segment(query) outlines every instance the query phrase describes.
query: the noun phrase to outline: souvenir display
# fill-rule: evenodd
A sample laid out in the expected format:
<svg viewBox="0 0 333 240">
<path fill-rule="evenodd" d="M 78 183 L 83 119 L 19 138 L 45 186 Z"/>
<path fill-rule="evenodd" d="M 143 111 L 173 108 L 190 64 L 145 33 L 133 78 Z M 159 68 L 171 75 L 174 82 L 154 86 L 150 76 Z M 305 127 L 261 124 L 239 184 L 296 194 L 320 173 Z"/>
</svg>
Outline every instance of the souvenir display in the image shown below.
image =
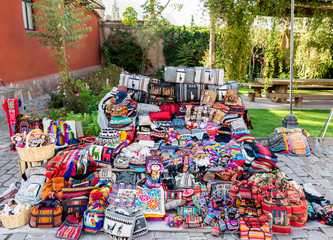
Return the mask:
<svg viewBox="0 0 333 240">
<path fill-rule="evenodd" d="M 226 231 L 240 231 L 241 239 L 272 239 L 272 233 L 291 233 L 292 227 L 303 227 L 309 219 L 333 226 L 333 208 L 328 200 L 285 176 L 279 169 L 277 152 L 290 155 L 306 156 L 312 153 L 308 133 L 303 129 L 292 129 L 278 128 L 269 136 L 269 147 L 260 143 L 250 132 L 251 124 L 247 111 L 238 98 L 238 84 L 224 81 L 223 70 L 201 68 L 167 67 L 165 71 L 165 81 L 122 73 L 118 88 L 114 88 L 100 101 L 98 120 L 101 129 L 98 138 L 88 138 L 53 154 L 50 160 L 45 162 L 45 166 L 27 168 L 21 185 L 14 198 L 22 203 L 31 205 L 30 226 L 34 228 L 59 227 L 56 234 L 58 238 L 77 239 L 84 233 L 96 233 L 102 229 L 114 239 L 129 240 L 147 233 L 150 221 L 157 221 L 172 228 L 182 227 L 189 231 L 193 228 L 210 227 L 211 234 L 217 237 Z M 52 144 L 64 145 L 68 143 L 75 131 L 69 121 L 54 121 L 45 119 L 44 132 L 32 129 L 29 133 L 16 132 L 11 139 L 18 149 L 39 149 Z M 133 91 L 141 91 L 146 98 L 139 105 Z M 11 215 L 12 210 L 7 207 L 1 215 Z M 6 102 L 12 106 L 13 101 Z"/>
</svg>

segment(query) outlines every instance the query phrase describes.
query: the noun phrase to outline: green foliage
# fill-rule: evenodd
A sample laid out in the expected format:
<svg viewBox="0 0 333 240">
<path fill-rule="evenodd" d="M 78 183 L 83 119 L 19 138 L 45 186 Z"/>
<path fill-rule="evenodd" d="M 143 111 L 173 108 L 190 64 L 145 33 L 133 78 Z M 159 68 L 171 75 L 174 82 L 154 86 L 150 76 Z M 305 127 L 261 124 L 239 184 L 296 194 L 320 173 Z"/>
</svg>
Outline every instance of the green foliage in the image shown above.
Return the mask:
<svg viewBox="0 0 333 240">
<path fill-rule="evenodd" d="M 34 21 L 38 31 L 30 31 L 26 33 L 30 37 L 36 37 L 43 46 L 44 47 L 52 50 L 51 56 L 56 57 L 57 66 L 63 75 L 63 80 L 66 81 L 70 79 L 69 72 L 67 48 L 77 48 L 82 45 L 77 43 L 82 39 L 87 37 L 87 32 L 91 31 L 91 28 L 87 26 L 86 22 L 90 19 L 90 15 L 88 15 L 84 12 L 91 10 L 94 6 L 90 4 L 85 6 L 81 4 L 83 0 L 74 0 L 70 2 L 63 0 L 40 0 L 34 2 L 32 6 L 36 14 L 33 15 Z"/>
<path fill-rule="evenodd" d="M 147 57 L 149 49 L 164 35 L 164 31 L 170 26 L 169 22 L 161 16 L 162 12 L 166 9 L 170 1 L 167 2 L 163 7 L 158 0 L 146 0 L 141 6 L 143 13 L 143 24 L 140 25 L 140 31 L 136 31 L 138 41 L 142 49 L 142 59 L 141 64 L 140 73 L 142 73 L 146 70 Z M 128 8 L 123 15 L 124 19 L 123 23 L 127 25 L 136 26 L 137 18 L 137 11 L 132 8 Z M 182 6 L 182 4 L 176 4 L 173 6 L 179 10 Z"/>
<path fill-rule="evenodd" d="M 71 81 L 67 83 L 65 88 L 62 81 L 56 90 L 50 93 L 51 99 L 48 107 L 59 108 L 64 108 L 64 111 L 72 111 L 75 113 L 87 113 L 89 114 L 97 110 L 99 101 L 109 92 L 111 88 L 116 86 L 119 80 L 120 74 L 124 69 L 114 65 L 112 65 L 107 68 L 104 68 L 89 74 L 83 78 Z"/>
<path fill-rule="evenodd" d="M 138 20 L 137 16 L 138 14 L 134 9 L 133 7 L 127 7 L 124 12 L 123 14 L 123 18 L 124 18 L 122 21 L 125 25 L 136 26 Z"/>
<path fill-rule="evenodd" d="M 140 70 L 142 55 L 142 49 L 137 43 L 135 36 L 128 32 L 121 31 L 117 31 L 111 34 L 110 34 L 108 38 L 104 43 L 102 47 L 102 51 L 105 55 L 108 64 L 113 63 L 121 66 L 125 69 L 130 72 L 137 72 Z"/>
<path fill-rule="evenodd" d="M 90 114 L 84 113 L 85 114 L 80 113 L 78 114 L 72 111 L 73 112 L 69 112 L 66 117 L 67 120 L 72 120 L 77 121 L 75 122 L 81 121 L 83 130 L 83 133 L 87 135 L 98 136 L 100 131 L 100 128 L 97 122 L 98 115 L 98 111 L 94 111 Z"/>
<path fill-rule="evenodd" d="M 180 65 L 191 66 L 202 66 L 202 60 L 205 55 L 205 51 L 209 48 L 209 29 L 206 27 L 198 27 L 172 26 L 172 27 L 165 29 L 163 37 L 164 40 L 163 53 L 165 60 L 167 66 L 176 66 Z"/>
<path fill-rule="evenodd" d="M 304 28 L 306 30 L 304 34 L 300 36 L 297 42 L 298 43 L 297 48 L 295 54 L 295 67 L 296 73 L 299 78 L 322 78 L 326 76 L 333 67 L 333 34 L 331 30 L 333 26 L 333 22 L 332 18 L 323 18 L 319 19 L 309 19 L 306 24 Z"/>
</svg>

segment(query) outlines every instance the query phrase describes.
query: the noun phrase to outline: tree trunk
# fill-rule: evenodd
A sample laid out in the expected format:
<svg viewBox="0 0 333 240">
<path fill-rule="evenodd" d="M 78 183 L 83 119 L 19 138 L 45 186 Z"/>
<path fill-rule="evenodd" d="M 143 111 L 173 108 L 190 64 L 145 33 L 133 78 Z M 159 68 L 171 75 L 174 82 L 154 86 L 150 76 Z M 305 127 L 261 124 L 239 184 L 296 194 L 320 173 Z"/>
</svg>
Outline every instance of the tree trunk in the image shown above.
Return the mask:
<svg viewBox="0 0 333 240">
<path fill-rule="evenodd" d="M 209 53 L 209 67 L 213 69 L 215 68 L 215 29 L 215 15 L 214 17 L 211 11 L 210 16 L 210 36 Z"/>
</svg>

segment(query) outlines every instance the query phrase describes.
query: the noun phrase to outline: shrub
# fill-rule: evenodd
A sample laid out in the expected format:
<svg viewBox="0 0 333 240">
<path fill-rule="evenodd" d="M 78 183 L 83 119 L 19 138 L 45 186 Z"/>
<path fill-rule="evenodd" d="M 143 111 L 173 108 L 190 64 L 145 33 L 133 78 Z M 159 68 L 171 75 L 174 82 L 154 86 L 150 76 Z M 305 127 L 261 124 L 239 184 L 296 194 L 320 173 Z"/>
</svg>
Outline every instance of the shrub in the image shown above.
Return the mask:
<svg viewBox="0 0 333 240">
<path fill-rule="evenodd" d="M 142 57 L 143 53 L 141 48 L 136 42 L 136 37 L 129 32 L 117 31 L 111 34 L 110 34 L 108 38 L 104 43 L 101 49 L 102 54 L 105 56 L 107 63 L 111 63 L 116 64 L 123 67 L 126 71 L 133 72 L 138 72 L 140 69 Z"/>
<path fill-rule="evenodd" d="M 114 65 L 90 73 L 86 76 L 82 78 L 75 80 L 68 81 L 65 86 L 61 81 L 56 90 L 50 93 L 51 98 L 50 100 L 49 107 L 56 108 L 64 108 L 64 110 L 68 112 L 72 111 L 75 113 L 87 113 L 89 114 L 97 110 L 98 104 L 99 102 L 112 87 L 117 86 L 119 80 L 120 74 L 123 70 L 122 68 Z"/>
<path fill-rule="evenodd" d="M 98 136 L 100 131 L 100 128 L 97 122 L 98 115 L 98 111 L 94 111 L 90 114 L 84 113 L 85 114 L 78 113 L 80 114 L 77 114 L 72 111 L 73 112 L 69 112 L 66 117 L 67 120 L 73 120 L 77 122 L 79 121 L 82 123 L 83 133 L 86 135 Z"/>
<path fill-rule="evenodd" d="M 209 47 L 209 29 L 206 27 L 187 27 L 173 26 L 170 28 L 165 29 L 163 38 L 164 40 L 163 52 L 165 60 L 167 66 L 176 66 L 180 65 L 191 66 L 202 66 L 201 62 L 205 54 L 205 52 Z"/>
</svg>

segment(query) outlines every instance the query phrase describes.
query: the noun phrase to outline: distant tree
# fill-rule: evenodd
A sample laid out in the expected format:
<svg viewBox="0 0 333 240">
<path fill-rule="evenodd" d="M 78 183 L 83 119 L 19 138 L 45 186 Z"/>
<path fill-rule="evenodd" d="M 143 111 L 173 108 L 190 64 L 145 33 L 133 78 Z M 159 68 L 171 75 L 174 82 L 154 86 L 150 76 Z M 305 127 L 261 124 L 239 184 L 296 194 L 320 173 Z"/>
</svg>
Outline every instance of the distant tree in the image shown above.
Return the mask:
<svg viewBox="0 0 333 240">
<path fill-rule="evenodd" d="M 194 16 L 192 14 L 191 17 L 191 21 L 190 26 L 193 27 L 195 26 Z"/>
<path fill-rule="evenodd" d="M 117 3 L 117 2 L 118 1 L 114 0 L 112 8 L 112 12 L 111 19 L 114 20 L 120 20 L 119 6 L 118 8 Z"/>
<path fill-rule="evenodd" d="M 38 28 L 38 31 L 30 31 L 26 33 L 30 37 L 35 37 L 44 47 L 52 50 L 50 55 L 56 58 L 57 67 L 61 72 L 63 77 L 63 81 L 66 82 L 70 79 L 68 59 L 69 57 L 67 50 L 69 48 L 77 48 L 83 45 L 77 42 L 87 37 L 87 33 L 92 30 L 86 23 L 91 17 L 85 12 L 94 8 L 92 4 L 84 6 L 81 0 L 74 0 L 70 2 L 63 0 L 40 0 L 32 3 L 32 8 L 37 11 L 33 16 L 35 24 Z"/>
</svg>

